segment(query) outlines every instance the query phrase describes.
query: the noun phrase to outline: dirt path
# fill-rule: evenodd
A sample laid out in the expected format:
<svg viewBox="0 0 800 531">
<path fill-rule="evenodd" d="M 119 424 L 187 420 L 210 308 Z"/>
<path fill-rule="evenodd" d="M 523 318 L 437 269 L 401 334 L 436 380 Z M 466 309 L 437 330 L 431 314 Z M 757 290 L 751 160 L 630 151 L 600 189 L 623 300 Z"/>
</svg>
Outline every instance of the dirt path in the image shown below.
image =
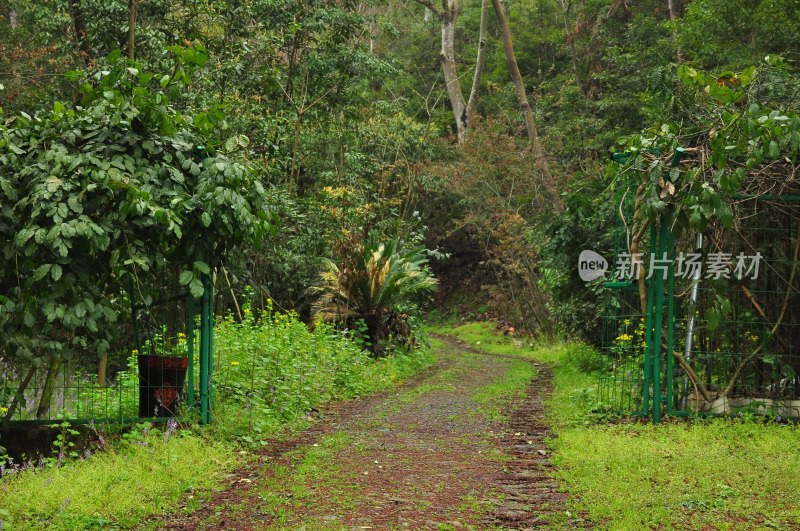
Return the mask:
<svg viewBox="0 0 800 531">
<path fill-rule="evenodd" d="M 550 375 L 547 367 L 519 359 L 481 353 L 455 341 L 447 341 L 436 366 L 399 389 L 376 396 L 330 406 L 312 428 L 290 440 L 274 444 L 252 467 L 237 474 L 230 486 L 189 516 L 172 516 L 160 526 L 175 529 L 550 529 L 575 525 L 565 519 L 564 496 L 553 479 L 545 441 L 549 434 L 542 417 L 542 395 L 548 391 Z"/>
</svg>

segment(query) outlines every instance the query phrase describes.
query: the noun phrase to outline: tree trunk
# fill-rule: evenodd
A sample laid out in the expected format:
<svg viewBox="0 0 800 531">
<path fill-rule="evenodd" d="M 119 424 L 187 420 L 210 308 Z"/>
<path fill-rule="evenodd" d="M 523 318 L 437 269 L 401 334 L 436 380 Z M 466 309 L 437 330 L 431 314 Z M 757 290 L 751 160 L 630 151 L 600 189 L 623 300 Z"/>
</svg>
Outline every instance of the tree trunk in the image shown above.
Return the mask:
<svg viewBox="0 0 800 531">
<path fill-rule="evenodd" d="M 674 1 L 672 0 L 667 0 L 668 9 L 669 17 L 670 20 L 673 20 L 675 17 Z"/>
<path fill-rule="evenodd" d="M 136 0 L 129 0 L 128 5 L 128 47 L 127 51 L 129 60 L 133 61 L 135 58 L 135 37 L 136 15 Z"/>
<path fill-rule="evenodd" d="M 472 85 L 467 103 L 466 112 L 466 118 L 467 126 L 469 127 L 475 115 L 477 104 L 477 99 L 483 67 L 484 67 L 486 55 L 486 38 L 488 18 L 488 5 L 487 0 L 481 0 L 481 13 L 480 20 L 478 50 L 476 60 L 476 64 L 473 76 Z"/>
<path fill-rule="evenodd" d="M 577 87 L 582 90 L 577 55 L 573 38 L 572 37 L 571 23 L 569 15 L 571 7 L 571 0 L 558 0 L 560 6 L 562 10 L 565 30 L 566 40 L 570 49 L 571 61 Z"/>
<path fill-rule="evenodd" d="M 70 0 L 70 12 L 73 23 L 73 28 L 80 52 L 82 58 L 89 67 L 93 60 L 93 55 L 91 47 L 88 40 L 88 35 L 86 29 L 86 23 L 81 9 L 80 0 Z"/>
<path fill-rule="evenodd" d="M 467 128 L 466 109 L 466 103 L 463 95 L 458 77 L 455 59 L 455 24 L 458 8 L 456 0 L 442 0 L 441 23 L 441 45 L 440 58 L 444 77 L 449 98 L 454 115 L 459 143 L 463 142 Z"/>
<path fill-rule="evenodd" d="M 62 365 L 61 358 L 56 359 L 52 359 L 46 376 L 36 414 L 36 419 L 44 419 L 50 412 L 55 384 L 56 376 Z"/>
<path fill-rule="evenodd" d="M 36 372 L 36 367 L 32 364 L 25 377 L 19 385 L 13 398 L 8 410 L 2 420 L 4 428 L 8 426 L 8 423 L 15 413 L 18 406 L 22 403 L 22 407 L 26 407 L 24 393 L 30 383 Z"/>
<path fill-rule="evenodd" d="M 458 13 L 458 0 L 442 0 L 441 10 L 430 0 L 415 0 L 426 8 L 426 18 L 429 13 L 435 13 L 441 20 L 441 40 L 440 61 L 449 99 L 455 120 L 458 140 L 460 144 L 464 142 L 469 124 L 476 111 L 477 101 L 477 95 L 480 85 L 480 80 L 485 61 L 485 54 L 488 11 L 487 0 L 482 0 L 478 50 L 469 99 L 465 100 L 459 81 L 455 59 L 455 25 Z"/>
<path fill-rule="evenodd" d="M 557 212 L 563 211 L 563 205 L 560 197 L 555 188 L 549 166 L 539 139 L 531 107 L 528 100 L 523 80 L 517 63 L 513 46 L 511 31 L 502 0 L 492 0 L 495 11 L 501 31 L 507 65 L 516 92 L 519 105 L 525 122 L 534 159 L 536 170 L 540 173 L 546 193 Z"/>
<path fill-rule="evenodd" d="M 97 384 L 99 388 L 104 388 L 106 385 L 108 355 L 108 353 L 102 353 L 99 361 L 98 372 L 98 377 Z M 69 387 L 68 383 L 65 387 Z"/>
</svg>

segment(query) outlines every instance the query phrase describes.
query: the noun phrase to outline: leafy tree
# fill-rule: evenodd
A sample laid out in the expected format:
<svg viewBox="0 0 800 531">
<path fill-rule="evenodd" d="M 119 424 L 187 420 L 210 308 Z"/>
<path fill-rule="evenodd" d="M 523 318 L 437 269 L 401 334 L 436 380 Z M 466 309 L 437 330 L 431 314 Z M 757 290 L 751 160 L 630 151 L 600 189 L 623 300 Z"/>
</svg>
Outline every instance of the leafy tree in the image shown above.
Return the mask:
<svg viewBox="0 0 800 531">
<path fill-rule="evenodd" d="M 8 120 L 0 130 L 0 193 L 3 197 L 0 213 L 0 250 L 3 260 L 0 289 L 0 323 L 5 361 L 30 366 L 29 372 L 46 365 L 52 375 L 61 362 L 80 352 L 106 353 L 115 331 L 115 324 L 127 311 L 124 294 L 130 284 L 147 300 L 161 284 L 160 276 L 176 267 L 183 270 L 179 277 L 195 297 L 203 294 L 202 275 L 208 275 L 223 256 L 242 242 L 257 240 L 269 227 L 270 214 L 265 208 L 265 190 L 248 169 L 220 152 L 205 149 L 207 134 L 216 118 L 212 115 L 183 114 L 170 105 L 172 95 L 179 94 L 192 68 L 202 66 L 206 59 L 204 49 L 173 49 L 174 67 L 170 75 L 159 76 L 141 70 L 139 64 L 122 60 L 118 51 L 110 56 L 108 69 L 95 72 L 83 86 L 81 105 L 73 109 L 58 101 L 51 111 L 31 116 L 23 113 Z"/>
</svg>

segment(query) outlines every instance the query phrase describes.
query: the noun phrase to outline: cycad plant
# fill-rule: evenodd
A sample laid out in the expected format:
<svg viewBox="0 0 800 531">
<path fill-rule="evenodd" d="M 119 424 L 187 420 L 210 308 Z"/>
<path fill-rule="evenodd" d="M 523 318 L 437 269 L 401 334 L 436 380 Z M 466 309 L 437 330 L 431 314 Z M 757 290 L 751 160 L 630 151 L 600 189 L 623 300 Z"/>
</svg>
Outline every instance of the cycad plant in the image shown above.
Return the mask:
<svg viewBox="0 0 800 531">
<path fill-rule="evenodd" d="M 435 289 L 438 283 L 427 267 L 428 260 L 424 249 L 418 246 L 400 250 L 400 240 L 390 237 L 384 240 L 375 232 L 370 232 L 363 242 L 355 242 L 342 246 L 339 261 L 326 260 L 321 276 L 321 285 L 315 289 L 320 295 L 313 308 L 315 314 L 326 321 L 352 323 L 360 319 L 364 321 L 373 353 L 379 354 L 380 344 L 391 324 L 401 316 L 401 309 L 407 307 L 419 293 Z"/>
</svg>

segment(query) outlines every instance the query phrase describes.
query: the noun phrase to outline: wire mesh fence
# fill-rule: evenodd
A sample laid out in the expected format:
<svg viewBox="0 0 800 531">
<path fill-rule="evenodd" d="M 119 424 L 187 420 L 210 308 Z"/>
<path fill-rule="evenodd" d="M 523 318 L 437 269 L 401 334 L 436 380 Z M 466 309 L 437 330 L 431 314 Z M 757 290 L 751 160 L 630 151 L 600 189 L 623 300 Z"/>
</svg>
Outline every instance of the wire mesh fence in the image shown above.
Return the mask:
<svg viewBox="0 0 800 531">
<path fill-rule="evenodd" d="M 720 272 L 707 271 L 696 280 L 676 279 L 676 297 L 681 303 L 674 317 L 675 361 L 667 375 L 667 383 L 672 399 L 666 405 L 670 413 L 707 412 L 726 414 L 747 410 L 787 417 L 800 417 L 800 294 L 797 275 L 800 240 L 800 199 L 792 196 L 741 197 L 734 202 L 735 223 L 731 228 L 713 227 L 695 241 L 678 242 L 678 248 L 703 255 L 705 264 L 724 263 L 726 268 Z"/>
<path fill-rule="evenodd" d="M 601 406 L 626 414 L 641 412 L 644 386 L 644 355 L 645 351 L 644 332 L 644 323 L 638 308 L 638 295 L 630 286 L 618 287 L 609 297 L 613 300 L 607 305 L 611 308 L 603 318 L 602 332 L 603 336 L 601 343 L 606 366 L 599 378 L 598 397 Z"/>
<path fill-rule="evenodd" d="M 800 281 L 797 270 L 800 259 L 800 196 L 784 195 L 739 196 L 732 201 L 734 223 L 728 229 L 716 223 L 701 233 L 689 232 L 678 234 L 668 214 L 663 215 L 651 228 L 647 246 L 650 253 L 642 253 L 641 267 L 645 272 L 646 309 L 643 313 L 638 278 L 628 279 L 612 276 L 605 284 L 611 307 L 604 317 L 602 348 L 607 360 L 607 369 L 599 380 L 599 400 L 606 406 L 622 413 L 652 415 L 656 421 L 663 414 L 732 414 L 745 411 L 794 418 L 800 417 Z M 630 251 L 623 228 L 614 261 L 618 265 Z"/>
<path fill-rule="evenodd" d="M 150 300 L 139 302 L 131 295 L 132 348 L 101 355 L 86 350 L 74 356 L 40 357 L 33 364 L 3 359 L 0 380 L 0 410 L 8 425 L 71 423 L 121 423 L 177 417 L 187 418 L 196 411 L 200 422 L 209 422 L 211 397 L 210 386 L 213 340 L 210 280 L 201 299 L 181 294 L 158 301 Z"/>
</svg>

